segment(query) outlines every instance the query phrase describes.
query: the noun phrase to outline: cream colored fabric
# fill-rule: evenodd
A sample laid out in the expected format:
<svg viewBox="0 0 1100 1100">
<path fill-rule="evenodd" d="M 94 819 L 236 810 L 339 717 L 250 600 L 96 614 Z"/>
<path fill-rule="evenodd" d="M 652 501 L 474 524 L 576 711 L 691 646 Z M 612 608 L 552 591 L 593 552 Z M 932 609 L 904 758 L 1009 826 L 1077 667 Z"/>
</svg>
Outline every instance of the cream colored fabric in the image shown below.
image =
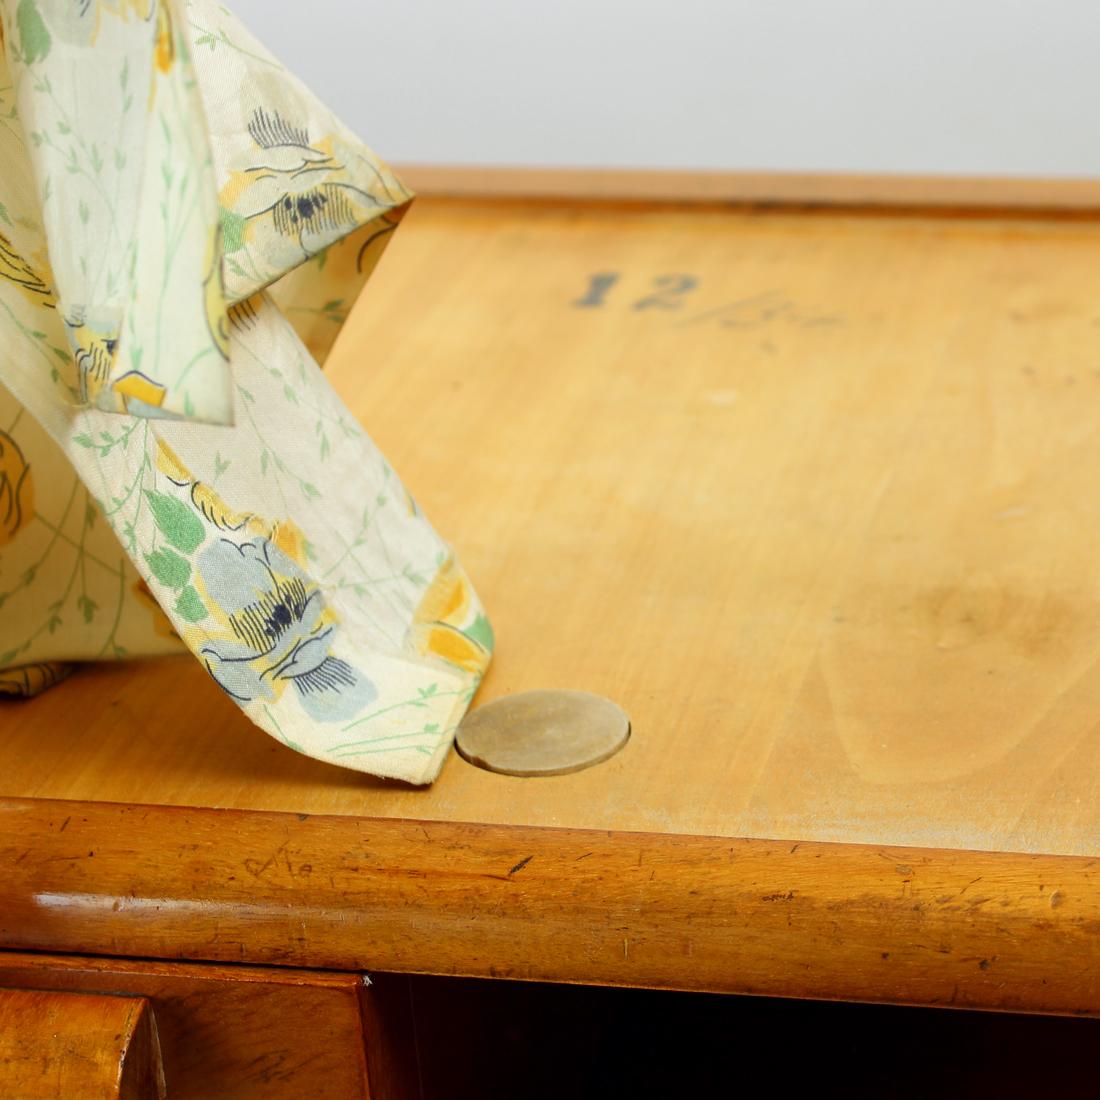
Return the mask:
<svg viewBox="0 0 1100 1100">
<path fill-rule="evenodd" d="M 411 197 L 395 176 L 265 51 L 221 6 L 206 0 L 0 0 L 0 671 L 0 690 L 26 694 L 53 681 L 68 662 L 164 653 L 187 646 L 254 722 L 295 750 L 336 764 L 420 783 L 434 778 L 492 651 L 492 630 L 460 566 L 318 369 L 361 287 Z"/>
</svg>

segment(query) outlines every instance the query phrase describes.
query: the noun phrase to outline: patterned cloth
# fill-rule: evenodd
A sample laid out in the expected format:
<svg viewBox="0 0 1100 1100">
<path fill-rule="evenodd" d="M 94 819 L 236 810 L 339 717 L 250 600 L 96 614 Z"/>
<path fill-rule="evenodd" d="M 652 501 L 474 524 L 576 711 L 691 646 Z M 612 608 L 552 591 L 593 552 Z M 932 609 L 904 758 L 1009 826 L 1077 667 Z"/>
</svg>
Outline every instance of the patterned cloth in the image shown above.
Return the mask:
<svg viewBox="0 0 1100 1100">
<path fill-rule="evenodd" d="M 191 650 L 218 684 L 263 729 L 297 751 L 343 766 L 420 783 L 434 779 L 492 651 L 492 631 L 466 575 L 318 369 L 411 196 L 396 177 L 224 10 L 210 0 L 0 0 L 0 692 L 28 694 L 54 683 L 70 662 Z"/>
</svg>

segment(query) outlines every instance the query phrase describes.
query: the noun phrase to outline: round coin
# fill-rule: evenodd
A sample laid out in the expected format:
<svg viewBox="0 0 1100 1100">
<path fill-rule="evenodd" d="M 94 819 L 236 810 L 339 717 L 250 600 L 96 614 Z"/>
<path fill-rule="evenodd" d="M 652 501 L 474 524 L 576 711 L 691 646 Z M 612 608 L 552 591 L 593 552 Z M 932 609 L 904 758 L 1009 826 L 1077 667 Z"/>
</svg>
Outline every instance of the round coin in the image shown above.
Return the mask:
<svg viewBox="0 0 1100 1100">
<path fill-rule="evenodd" d="M 569 690 L 535 690 L 504 697 L 469 712 L 457 730 L 456 746 L 460 754 L 472 764 L 497 773 L 519 776 L 559 775 L 578 771 L 605 760 L 621 749 L 631 735 L 628 715 L 610 699 L 588 692 Z"/>
</svg>

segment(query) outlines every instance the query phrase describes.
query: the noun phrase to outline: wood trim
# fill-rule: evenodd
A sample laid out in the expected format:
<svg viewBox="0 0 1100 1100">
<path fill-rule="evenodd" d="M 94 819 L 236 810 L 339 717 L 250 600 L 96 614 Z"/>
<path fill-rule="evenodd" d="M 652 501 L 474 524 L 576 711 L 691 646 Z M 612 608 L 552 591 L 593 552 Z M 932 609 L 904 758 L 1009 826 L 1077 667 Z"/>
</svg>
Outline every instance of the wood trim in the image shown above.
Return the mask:
<svg viewBox="0 0 1100 1100">
<path fill-rule="evenodd" d="M 404 974 L 376 973 L 359 984 L 359 995 L 369 1082 L 369 1100 L 425 1100 L 410 976 Z"/>
<path fill-rule="evenodd" d="M 566 830 L 37 800 L 0 801 L 0 942 L 4 947 L 352 969 L 364 969 L 1097 1015 L 1100 1009 L 1100 864 L 1084 858 Z"/>
<path fill-rule="evenodd" d="M 397 166 L 398 173 L 413 190 L 424 195 L 597 200 L 800 204 L 855 206 L 927 206 L 1086 211 L 1100 210 L 1100 180 L 1077 178 L 1029 178 L 920 175 L 750 172 L 494 167 L 408 164 Z"/>
<path fill-rule="evenodd" d="M 18 1100 L 60 1100 L 76 1096 L 105 1100 L 164 1100 L 166 1091 L 157 1026 L 151 1004 L 146 998 L 38 990 L 0 988 L 0 1095 Z"/>
<path fill-rule="evenodd" d="M 51 990 L 60 996 L 98 994 L 117 1004 L 119 998 L 145 998 L 156 1021 L 160 1057 L 172 1100 L 261 1096 L 266 1100 L 400 1100 L 421 1095 L 402 1073 L 402 1003 L 396 999 L 396 1020 L 390 1022 L 390 997 L 386 989 L 366 988 L 361 974 L 308 970 L 0 951 L 0 988 Z M 78 1083 L 68 1096 L 100 1096 Z M 22 1094 L 0 1091 L 3 1097 Z"/>
</svg>

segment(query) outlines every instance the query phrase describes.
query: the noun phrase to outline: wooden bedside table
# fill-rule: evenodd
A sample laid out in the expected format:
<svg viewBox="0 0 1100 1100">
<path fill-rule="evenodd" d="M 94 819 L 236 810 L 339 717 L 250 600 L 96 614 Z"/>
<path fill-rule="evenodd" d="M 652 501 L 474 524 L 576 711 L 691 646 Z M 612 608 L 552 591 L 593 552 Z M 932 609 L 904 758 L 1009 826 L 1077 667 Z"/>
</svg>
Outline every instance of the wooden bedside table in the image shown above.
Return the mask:
<svg viewBox="0 0 1100 1100">
<path fill-rule="evenodd" d="M 362 985 L 365 972 L 431 973 L 1090 1015 L 1100 1011 L 1100 733 L 1100 573 L 1093 534 L 1100 529 L 1100 224 L 1090 215 L 901 209 L 832 210 L 420 199 L 329 361 L 334 383 L 461 556 L 493 616 L 500 647 L 479 702 L 535 687 L 581 688 L 611 697 L 631 714 L 633 738 L 618 756 L 578 774 L 526 780 L 482 772 L 452 755 L 434 786 L 419 790 L 332 768 L 288 751 L 252 727 L 191 658 L 86 669 L 40 698 L 0 710 L 0 985 L 146 996 L 158 1020 L 169 1096 L 196 1096 L 216 1069 L 224 1096 L 412 1096 L 416 1089 L 400 978 Z"/>
</svg>

